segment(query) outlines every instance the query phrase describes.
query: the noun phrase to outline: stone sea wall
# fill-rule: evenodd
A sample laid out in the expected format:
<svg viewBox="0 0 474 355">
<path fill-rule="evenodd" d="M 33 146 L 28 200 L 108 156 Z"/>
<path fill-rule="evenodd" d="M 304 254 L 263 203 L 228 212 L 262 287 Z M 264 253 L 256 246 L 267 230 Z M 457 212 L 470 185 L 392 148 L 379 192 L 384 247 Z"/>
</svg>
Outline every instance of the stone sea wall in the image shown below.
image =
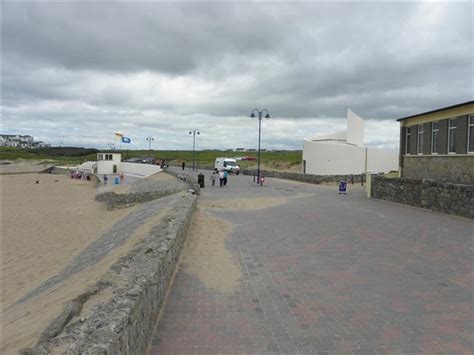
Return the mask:
<svg viewBox="0 0 474 355">
<path fill-rule="evenodd" d="M 125 256 L 117 260 L 110 269 L 94 287 L 67 303 L 61 315 L 43 332 L 37 345 L 31 349 L 23 349 L 22 354 L 137 354 L 145 352 L 152 335 L 158 316 L 174 273 L 196 203 L 196 196 L 192 194 L 183 194 L 182 201 L 173 208 L 160 224 L 154 227 L 148 235 Z M 88 312 L 83 311 L 88 307 L 88 301 L 102 295 L 110 295 L 106 301 L 96 302 Z"/>
<path fill-rule="evenodd" d="M 165 183 L 151 179 L 135 179 L 132 183 L 125 185 L 127 188 L 126 192 L 122 192 L 115 190 L 107 191 L 97 194 L 95 198 L 97 201 L 104 202 L 108 209 L 120 208 L 128 206 L 132 204 L 154 200 L 183 190 L 192 185 L 192 181 L 174 179 Z"/>
<path fill-rule="evenodd" d="M 43 331 L 38 342 L 33 348 L 23 349 L 21 354 L 136 354 L 145 353 L 154 330 L 157 320 L 175 271 L 197 201 L 199 186 L 196 180 L 184 174 L 175 175 L 189 186 L 190 190 L 181 192 L 180 200 L 167 214 L 135 247 L 124 256 L 118 259 L 95 285 L 72 300 L 66 303 L 60 315 Z"/>
<path fill-rule="evenodd" d="M 342 180 L 349 182 L 352 176 L 354 183 L 360 183 L 361 181 L 362 175 L 318 175 L 295 173 L 287 172 L 271 171 L 261 170 L 261 174 L 266 177 L 270 177 L 289 180 L 294 180 L 296 181 L 317 184 L 332 182 L 338 182 Z M 245 169 L 241 172 L 245 175 L 252 175 L 256 174 L 256 170 L 250 169 Z M 365 176 L 364 179 L 365 182 Z"/>
<path fill-rule="evenodd" d="M 424 179 L 425 180 L 405 178 L 387 178 L 380 176 L 373 176 L 371 186 L 371 197 L 405 204 L 424 208 L 445 213 L 474 219 L 474 184 L 451 183 Z"/>
</svg>

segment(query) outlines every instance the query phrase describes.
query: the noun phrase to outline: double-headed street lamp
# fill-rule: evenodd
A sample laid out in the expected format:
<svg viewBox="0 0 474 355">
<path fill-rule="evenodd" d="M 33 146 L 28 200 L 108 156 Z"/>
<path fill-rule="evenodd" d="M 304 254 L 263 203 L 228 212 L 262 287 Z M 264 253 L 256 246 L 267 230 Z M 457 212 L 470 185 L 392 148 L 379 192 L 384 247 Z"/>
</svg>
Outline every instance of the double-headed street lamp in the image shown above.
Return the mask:
<svg viewBox="0 0 474 355">
<path fill-rule="evenodd" d="M 251 118 L 255 118 L 255 112 L 259 113 L 258 114 L 259 126 L 258 147 L 257 168 L 257 182 L 259 185 L 260 181 L 260 152 L 261 132 L 261 126 L 262 114 L 266 112 L 265 118 L 269 120 L 270 116 L 268 110 L 266 109 L 261 110 L 257 109 L 253 109 L 250 116 Z"/>
<path fill-rule="evenodd" d="M 191 129 L 188 133 L 193 135 L 193 153 L 192 158 L 193 156 L 193 162 L 192 169 L 194 172 L 195 168 L 195 146 L 196 134 L 199 135 L 200 135 L 200 133 L 198 129 Z"/>
<path fill-rule="evenodd" d="M 150 136 L 149 136 L 145 139 L 148 141 L 149 147 L 149 158 L 151 158 L 151 144 L 153 140 L 154 142 L 154 138 Z"/>
</svg>

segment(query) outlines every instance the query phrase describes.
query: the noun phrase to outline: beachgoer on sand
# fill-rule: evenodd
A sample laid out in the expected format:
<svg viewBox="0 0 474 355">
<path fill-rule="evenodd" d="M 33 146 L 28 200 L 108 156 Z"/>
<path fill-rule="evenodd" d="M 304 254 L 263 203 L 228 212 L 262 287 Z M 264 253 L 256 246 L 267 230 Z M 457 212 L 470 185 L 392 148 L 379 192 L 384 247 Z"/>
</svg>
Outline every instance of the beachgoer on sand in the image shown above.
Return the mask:
<svg viewBox="0 0 474 355">
<path fill-rule="evenodd" d="M 105 174 L 103 175 L 104 185 L 107 185 L 108 180 L 108 176 Z"/>
</svg>

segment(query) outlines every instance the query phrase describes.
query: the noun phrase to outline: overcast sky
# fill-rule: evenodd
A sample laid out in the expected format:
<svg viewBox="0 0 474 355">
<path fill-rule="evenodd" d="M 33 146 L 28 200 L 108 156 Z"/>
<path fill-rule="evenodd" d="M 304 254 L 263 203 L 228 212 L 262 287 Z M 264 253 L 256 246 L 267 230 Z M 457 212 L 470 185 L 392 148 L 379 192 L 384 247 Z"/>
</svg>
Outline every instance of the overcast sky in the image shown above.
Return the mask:
<svg viewBox="0 0 474 355">
<path fill-rule="evenodd" d="M 146 136 L 154 137 L 153 149 L 192 149 L 192 138 L 187 132 L 194 127 L 202 133 L 197 139 L 197 149 L 257 147 L 258 121 L 249 117 L 252 108 L 267 108 L 273 118 L 262 122 L 262 147 L 270 149 L 301 149 L 305 137 L 345 130 L 346 109 L 350 108 L 366 120 L 366 145 L 398 148 L 398 127 L 397 118 L 473 99 L 473 3 L 199 3 L 64 3 L 2 2 L 2 133 L 31 134 L 38 140 L 65 145 L 103 147 L 114 140 L 114 131 L 120 131 L 133 140 L 131 144 L 121 146 L 135 149 L 147 147 Z"/>
</svg>

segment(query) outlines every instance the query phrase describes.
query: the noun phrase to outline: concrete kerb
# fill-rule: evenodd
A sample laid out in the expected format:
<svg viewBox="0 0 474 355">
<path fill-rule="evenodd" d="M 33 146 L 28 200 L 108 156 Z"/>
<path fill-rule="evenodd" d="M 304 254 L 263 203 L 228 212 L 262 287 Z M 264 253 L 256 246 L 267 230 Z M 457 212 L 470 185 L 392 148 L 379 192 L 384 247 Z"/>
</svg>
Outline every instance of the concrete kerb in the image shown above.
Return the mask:
<svg viewBox="0 0 474 355">
<path fill-rule="evenodd" d="M 66 304 L 62 312 L 41 335 L 40 339 L 34 348 L 22 350 L 21 354 L 39 354 L 62 353 L 73 354 L 94 353 L 107 354 L 124 353 L 142 353 L 146 349 L 151 338 L 156 321 L 174 272 L 196 204 L 196 195 L 183 195 L 183 200 L 156 226 L 151 230 L 150 234 L 125 256 L 116 261 L 110 269 L 95 286 Z M 112 295 L 108 301 L 98 303 L 92 306 L 90 315 L 86 317 L 81 316 L 82 308 L 92 296 L 107 291 Z"/>
</svg>

